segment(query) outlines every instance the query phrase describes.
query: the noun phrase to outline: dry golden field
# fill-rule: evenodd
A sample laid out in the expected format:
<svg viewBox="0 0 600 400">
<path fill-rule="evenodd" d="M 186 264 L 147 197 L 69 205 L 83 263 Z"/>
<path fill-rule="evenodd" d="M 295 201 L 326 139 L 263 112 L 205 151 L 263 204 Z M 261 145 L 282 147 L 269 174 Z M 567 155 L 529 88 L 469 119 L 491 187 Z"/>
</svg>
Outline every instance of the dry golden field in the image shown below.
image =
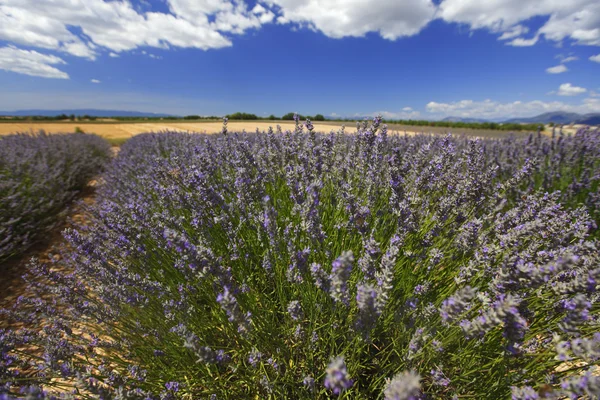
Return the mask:
<svg viewBox="0 0 600 400">
<path fill-rule="evenodd" d="M 0 122 L 0 136 L 20 132 L 35 132 L 43 130 L 49 133 L 65 133 L 74 132 L 77 127 L 87 133 L 95 133 L 115 143 L 121 143 L 125 140 L 139 133 L 169 131 L 208 133 L 219 133 L 222 128 L 222 122 L 218 121 L 187 122 L 181 121 L 120 122 L 114 120 L 104 119 L 99 122 L 81 121 L 31 122 L 24 121 L 16 122 Z M 413 134 L 421 132 L 439 134 L 451 133 L 483 138 L 496 138 L 505 137 L 510 132 L 500 130 L 462 129 L 455 129 L 440 127 L 421 127 L 390 124 L 389 129 L 390 133 Z M 257 128 L 261 131 L 266 131 L 270 127 L 281 126 L 283 130 L 294 130 L 294 121 L 229 121 L 228 128 L 229 132 L 254 132 Z M 351 133 L 356 131 L 356 126 L 354 122 L 325 121 L 313 123 L 317 132 L 328 132 L 339 129 L 342 125 L 346 125 L 346 132 Z M 563 126 L 563 133 L 568 134 L 574 134 L 581 125 Z M 547 125 L 544 134 L 550 135 L 553 129 Z M 530 132 L 516 132 L 516 136 L 527 136 Z"/>
<path fill-rule="evenodd" d="M 222 123 L 214 121 L 204 122 L 179 122 L 161 121 L 142 123 L 104 123 L 70 122 L 32 122 L 0 123 L 0 135 L 4 135 L 19 132 L 26 132 L 43 130 L 49 133 L 57 133 L 74 132 L 77 126 L 86 133 L 94 133 L 109 139 L 125 139 L 140 133 L 150 132 L 173 131 L 208 133 L 219 133 L 222 128 Z M 278 124 L 285 130 L 294 128 L 294 121 L 274 121 L 270 122 L 258 121 L 230 121 L 227 129 L 231 132 L 244 130 L 248 132 L 253 132 L 257 129 L 266 131 L 270 127 L 275 128 Z M 316 130 L 328 132 L 332 129 L 336 130 L 342 126 L 342 122 L 334 124 L 330 123 L 324 124 L 314 123 Z M 348 133 L 356 130 L 355 124 L 349 123 L 346 129 Z"/>
</svg>

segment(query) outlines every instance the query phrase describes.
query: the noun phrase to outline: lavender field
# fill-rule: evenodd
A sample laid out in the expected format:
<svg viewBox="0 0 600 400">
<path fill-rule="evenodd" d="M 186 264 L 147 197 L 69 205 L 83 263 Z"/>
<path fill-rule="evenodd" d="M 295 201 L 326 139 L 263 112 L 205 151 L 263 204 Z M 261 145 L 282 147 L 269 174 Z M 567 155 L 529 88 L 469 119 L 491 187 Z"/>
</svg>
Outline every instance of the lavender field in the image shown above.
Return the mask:
<svg viewBox="0 0 600 400">
<path fill-rule="evenodd" d="M 66 206 L 94 175 L 99 173 L 110 157 L 110 146 L 99 137 L 92 135 L 75 134 L 61 135 L 47 135 L 43 131 L 38 134 L 16 134 L 0 138 L 0 261 L 23 252 L 44 234 L 50 231 L 60 220 L 60 214 Z"/>
<path fill-rule="evenodd" d="M 89 223 L 63 232 L 67 242 L 59 262 L 49 265 L 33 259 L 24 273 L 37 296 L 24 296 L 11 308 L 0 311 L 0 317 L 13 323 L 11 328 L 0 328 L 0 399 L 24 398 L 111 399 L 521 399 L 599 398 L 600 394 L 600 300 L 599 296 L 600 132 L 584 128 L 572 136 L 533 134 L 527 138 L 478 139 L 448 135 L 391 135 L 377 117 L 358 126 L 357 133 L 317 133 L 309 120 L 289 132 L 277 129 L 251 134 L 228 132 L 226 122 L 219 136 L 170 132 L 141 134 L 127 141 L 103 173 L 96 204 L 87 208 Z M 14 189 L 8 209 L 5 194 L 14 187 L 33 187 L 28 181 L 54 176 L 38 169 L 37 156 L 20 157 L 31 169 L 25 180 L 16 175 L 0 175 L 1 216 L 47 215 L 42 191 Z M 104 158 L 104 147 L 97 145 L 98 157 L 81 153 L 82 159 L 68 161 L 73 151 L 53 153 L 81 175 L 67 180 L 76 186 L 101 169 L 92 161 Z M 22 222 L 17 235 L 0 237 L 2 249 L 20 246 L 43 227 Z M 0 158 L 0 173 L 9 168 L 6 155 Z M 74 146 L 80 136 L 62 137 Z M 51 199 L 63 199 L 56 191 L 47 193 Z"/>
</svg>

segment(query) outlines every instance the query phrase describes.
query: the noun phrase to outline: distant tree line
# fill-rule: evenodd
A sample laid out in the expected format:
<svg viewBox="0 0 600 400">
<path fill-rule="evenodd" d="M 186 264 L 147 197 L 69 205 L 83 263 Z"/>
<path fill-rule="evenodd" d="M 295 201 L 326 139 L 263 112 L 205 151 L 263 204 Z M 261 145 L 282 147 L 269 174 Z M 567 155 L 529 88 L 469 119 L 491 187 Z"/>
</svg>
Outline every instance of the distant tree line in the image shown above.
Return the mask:
<svg viewBox="0 0 600 400">
<path fill-rule="evenodd" d="M 235 112 L 237 113 L 226 115 L 229 120 L 253 120 L 264 119 L 254 114 L 242 112 Z M 309 119 L 313 121 L 326 121 L 325 117 L 321 114 L 316 114 L 314 117 L 312 116 L 298 114 L 298 118 L 301 120 Z M 272 114 L 265 119 L 272 120 L 293 120 L 293 118 L 296 113 L 291 112 L 286 114 L 281 117 L 278 117 Z"/>
<path fill-rule="evenodd" d="M 538 127 L 544 130 L 544 123 L 532 123 L 528 124 L 512 123 L 480 122 L 482 123 L 472 122 L 433 121 L 423 120 L 396 120 L 384 119 L 383 122 L 387 124 L 392 124 L 412 126 L 437 127 L 454 128 L 461 128 L 487 130 L 516 131 L 537 131 Z M 330 119 L 331 121 L 344 122 L 352 122 L 363 121 L 360 119 L 344 118 L 346 119 Z"/>
<path fill-rule="evenodd" d="M 414 120 L 384 120 L 385 123 L 392 124 L 396 124 L 416 126 L 443 127 L 450 128 L 463 128 L 487 130 L 518 131 L 536 131 L 541 125 L 542 131 L 544 127 L 543 124 L 498 123 L 494 122 L 462 122 L 440 121 Z"/>
</svg>

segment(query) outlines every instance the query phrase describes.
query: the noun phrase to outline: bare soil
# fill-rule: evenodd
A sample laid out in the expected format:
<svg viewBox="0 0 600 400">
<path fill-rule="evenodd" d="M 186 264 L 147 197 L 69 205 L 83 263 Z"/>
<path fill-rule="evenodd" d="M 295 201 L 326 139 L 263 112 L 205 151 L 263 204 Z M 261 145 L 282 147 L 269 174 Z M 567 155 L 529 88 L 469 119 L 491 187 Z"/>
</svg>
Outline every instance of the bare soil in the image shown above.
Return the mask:
<svg viewBox="0 0 600 400">
<path fill-rule="evenodd" d="M 0 309 L 12 307 L 16 302 L 19 296 L 27 297 L 33 295 L 29 291 L 28 286 L 22 276 L 27 272 L 29 263 L 32 258 L 37 258 L 43 263 L 50 263 L 52 258 L 57 262 L 58 250 L 67 244 L 61 232 L 66 228 L 76 224 L 86 224 L 86 217 L 83 211 L 83 205 L 87 206 L 92 205 L 95 201 L 95 192 L 97 181 L 92 180 L 69 207 L 65 220 L 58 226 L 44 237 L 39 238 L 38 242 L 27 250 L 23 255 L 17 256 L 0 263 L 0 303 Z M 0 315 L 0 328 L 5 324 L 0 313 Z"/>
</svg>

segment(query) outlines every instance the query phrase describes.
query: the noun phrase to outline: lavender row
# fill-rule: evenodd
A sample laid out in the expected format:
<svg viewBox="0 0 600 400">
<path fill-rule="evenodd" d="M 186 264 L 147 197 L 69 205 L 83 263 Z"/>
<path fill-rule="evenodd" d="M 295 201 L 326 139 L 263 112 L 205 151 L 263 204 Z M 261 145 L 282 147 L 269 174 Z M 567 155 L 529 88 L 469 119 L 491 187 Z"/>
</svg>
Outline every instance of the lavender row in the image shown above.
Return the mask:
<svg viewBox="0 0 600 400">
<path fill-rule="evenodd" d="M 600 381 L 594 368 L 600 356 L 598 279 L 600 271 L 597 237 L 599 132 L 583 131 L 572 137 L 533 136 L 524 140 L 483 141 L 447 136 L 391 136 L 377 119 L 361 126 L 357 135 L 315 133 L 309 121 L 294 131 L 247 134 L 224 133 L 215 136 L 169 133 L 140 135 L 127 142 L 107 172 L 97 206 L 90 209 L 94 227 L 67 231 L 67 237 L 74 250 L 66 260 L 75 271 L 67 276 L 49 272 L 49 266 L 35 265 L 36 272 L 54 280 L 39 290 L 54 293 L 53 303 L 23 298 L 14 310 L 3 311 L 12 318 L 44 323 L 44 331 L 0 331 L 0 391 L 43 397 L 41 390 L 71 391 L 74 398 L 182 399 L 273 398 L 380 398 L 391 399 L 464 398 L 503 398 L 526 399 L 599 396 Z"/>
<path fill-rule="evenodd" d="M 67 204 L 86 184 L 91 177 L 100 172 L 101 168 L 110 159 L 110 145 L 98 136 L 80 134 L 50 135 L 41 132 L 37 134 L 18 134 L 0 137 L 0 261 L 25 250 L 45 233 L 52 229 L 60 220 L 59 216 Z"/>
</svg>

